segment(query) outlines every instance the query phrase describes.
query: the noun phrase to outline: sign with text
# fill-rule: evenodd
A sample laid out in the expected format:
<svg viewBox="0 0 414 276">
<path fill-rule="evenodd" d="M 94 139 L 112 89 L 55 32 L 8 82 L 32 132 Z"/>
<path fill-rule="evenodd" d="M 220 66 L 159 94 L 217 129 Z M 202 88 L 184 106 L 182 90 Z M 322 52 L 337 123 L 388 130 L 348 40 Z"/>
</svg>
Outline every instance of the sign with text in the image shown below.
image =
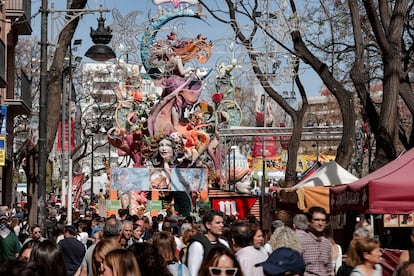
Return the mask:
<svg viewBox="0 0 414 276">
<path fill-rule="evenodd" d="M 0 114 L 0 125 L 1 129 L 0 130 L 0 134 L 5 135 L 6 135 L 7 131 L 6 132 L 7 118 L 7 106 L 5 105 L 1 105 Z"/>
<path fill-rule="evenodd" d="M 226 198 L 217 198 L 211 199 L 211 204 L 213 209 L 217 209 L 223 212 L 225 215 L 234 216 L 238 219 L 244 219 L 250 211 L 257 199 L 256 197 L 244 197 L 240 198 L 230 197 Z"/>
<path fill-rule="evenodd" d="M 58 129 L 58 140 L 56 146 L 56 150 L 61 151 L 62 149 L 62 138 L 64 138 L 64 143 L 63 150 L 68 152 L 69 148 L 69 140 L 70 142 L 70 150 L 74 150 L 75 148 L 75 130 L 74 128 L 75 124 L 72 120 L 71 124 L 68 123 L 70 122 L 65 122 L 64 125 L 64 129 L 62 129 L 62 122 L 59 122 Z M 69 137 L 69 131 L 70 133 L 70 140 Z M 70 129 L 69 128 L 70 125 Z"/>
<path fill-rule="evenodd" d="M 157 210 L 159 211 L 163 209 L 162 206 L 162 200 L 152 200 L 148 201 L 148 202 L 147 206 L 150 211 Z"/>
<path fill-rule="evenodd" d="M 5 166 L 6 156 L 6 137 L 4 136 L 0 136 L 0 166 Z"/>
<path fill-rule="evenodd" d="M 121 204 L 120 200 L 106 200 L 106 210 L 117 210 L 121 209 Z"/>
</svg>

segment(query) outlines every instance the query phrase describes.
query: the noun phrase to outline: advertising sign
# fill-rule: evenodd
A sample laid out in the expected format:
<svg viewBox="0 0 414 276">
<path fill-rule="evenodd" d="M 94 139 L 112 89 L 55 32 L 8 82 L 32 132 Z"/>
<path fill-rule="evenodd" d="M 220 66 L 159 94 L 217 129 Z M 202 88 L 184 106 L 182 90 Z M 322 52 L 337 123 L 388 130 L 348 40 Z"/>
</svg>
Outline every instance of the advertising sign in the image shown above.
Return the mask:
<svg viewBox="0 0 414 276">
<path fill-rule="evenodd" d="M 0 130 L 0 134 L 5 135 L 6 135 L 6 131 L 7 117 L 7 106 L 5 105 L 1 105 L 0 114 L 0 124 L 1 128 Z"/>
<path fill-rule="evenodd" d="M 6 137 L 4 136 L 0 136 L 0 166 L 5 166 L 6 156 Z"/>
<path fill-rule="evenodd" d="M 61 151 L 62 149 L 62 136 L 64 139 L 64 145 L 63 150 L 68 152 L 69 148 L 69 140 L 70 142 L 70 150 L 74 150 L 75 148 L 75 123 L 72 121 L 70 125 L 71 126 L 70 133 L 70 140 L 69 137 L 69 122 L 65 122 L 64 126 L 64 130 L 62 128 L 62 122 L 59 122 L 58 127 L 58 140 L 56 146 L 56 150 Z M 62 135 L 62 131 L 64 131 L 64 132 Z"/>
</svg>

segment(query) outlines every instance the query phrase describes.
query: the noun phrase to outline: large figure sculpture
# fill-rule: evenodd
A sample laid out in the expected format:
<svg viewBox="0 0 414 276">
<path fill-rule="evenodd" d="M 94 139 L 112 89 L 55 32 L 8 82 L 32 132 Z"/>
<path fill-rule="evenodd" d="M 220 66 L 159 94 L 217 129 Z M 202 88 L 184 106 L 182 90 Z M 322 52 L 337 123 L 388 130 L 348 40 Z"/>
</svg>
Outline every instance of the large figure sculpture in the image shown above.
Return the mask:
<svg viewBox="0 0 414 276">
<path fill-rule="evenodd" d="M 230 96 L 234 89 L 230 79 L 230 71 L 236 67 L 235 63 L 228 65 L 221 64 L 217 79 L 217 93 L 220 97 L 220 101 L 216 101 L 217 96 L 213 96 L 214 107 L 200 103 L 199 99 L 203 89 L 204 81 L 211 71 L 186 65 L 190 61 L 192 66 L 198 64 L 205 64 L 211 56 L 212 43 L 200 34 L 192 39 L 180 39 L 175 32 L 171 32 L 164 38 L 156 39 L 157 34 L 163 25 L 175 18 L 184 17 L 192 17 L 200 20 L 200 10 L 194 11 L 188 7 L 166 12 L 164 11 L 152 20 L 142 39 L 141 48 L 141 59 L 147 74 L 133 77 L 147 77 L 153 80 L 158 85 L 162 87 L 161 95 L 145 95 L 138 89 L 129 92 L 127 88 L 114 89 L 119 99 L 119 103 L 115 113 L 116 126 L 108 132 L 108 141 L 123 153 L 131 158 L 134 167 L 159 168 L 166 171 L 172 168 L 209 168 L 216 174 L 212 181 L 217 184 L 220 176 L 219 169 L 220 165 L 217 151 L 218 141 L 217 131 L 219 127 L 235 122 L 239 124 L 241 120 L 240 108 L 235 112 L 229 109 L 239 106 L 233 101 L 225 99 L 225 104 L 220 104 L 221 100 Z M 165 191 L 162 196 L 175 198 L 176 208 L 181 214 L 188 215 L 192 210 L 191 199 L 195 197 L 187 192 Z M 162 187 L 171 187 L 171 183 L 163 183 Z M 155 187 L 161 185 L 154 182 Z"/>
</svg>

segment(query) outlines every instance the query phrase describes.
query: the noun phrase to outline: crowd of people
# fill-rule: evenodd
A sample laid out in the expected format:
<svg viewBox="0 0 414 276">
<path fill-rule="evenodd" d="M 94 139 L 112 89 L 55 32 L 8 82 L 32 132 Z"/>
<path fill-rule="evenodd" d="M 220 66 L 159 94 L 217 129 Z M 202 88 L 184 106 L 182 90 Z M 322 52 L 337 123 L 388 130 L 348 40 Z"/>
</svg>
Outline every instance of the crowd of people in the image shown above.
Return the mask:
<svg viewBox="0 0 414 276">
<path fill-rule="evenodd" d="M 30 225 L 28 237 L 20 234 L 26 229 L 24 216 L 17 215 L 19 223 L 14 222 L 17 212 L 11 212 L 1 207 L 0 212 L 0 275 L 50 275 L 87 276 L 104 275 L 127 276 L 131 275 L 160 276 L 203 276 L 280 275 L 368 275 L 373 276 L 382 275 L 380 242 L 374 238 L 368 224 L 364 221 L 356 225 L 354 236 L 347 249 L 346 254 L 342 255 L 342 249 L 334 240 L 326 211 L 320 207 L 312 207 L 307 214 L 297 214 L 289 224 L 280 220 L 273 221 L 270 233 L 263 230 L 254 216 L 241 220 L 235 220 L 214 209 L 200 212 L 199 222 L 195 217 L 189 216 L 184 218 L 171 213 L 150 218 L 145 216 L 130 216 L 127 210 L 119 209 L 118 214 L 105 218 L 87 209 L 84 216 L 75 217 L 72 225 L 66 225 L 66 216 L 62 210 L 49 210 L 47 229 L 42 229 L 37 225 Z M 394 274 L 398 276 L 414 275 L 414 250 L 401 253 L 401 261 Z M 414 231 L 412 237 L 414 243 Z"/>
</svg>

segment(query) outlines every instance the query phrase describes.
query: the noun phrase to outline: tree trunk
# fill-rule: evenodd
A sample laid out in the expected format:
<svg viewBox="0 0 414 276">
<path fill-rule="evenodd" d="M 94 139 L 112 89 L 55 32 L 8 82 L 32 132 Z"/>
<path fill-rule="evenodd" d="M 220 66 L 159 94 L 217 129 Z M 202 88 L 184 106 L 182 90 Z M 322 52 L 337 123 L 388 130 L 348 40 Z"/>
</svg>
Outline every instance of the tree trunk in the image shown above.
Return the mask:
<svg viewBox="0 0 414 276">
<path fill-rule="evenodd" d="M 343 125 L 343 133 L 340 144 L 337 149 L 336 162 L 345 168 L 348 168 L 353 154 L 355 142 L 355 115 L 354 104 L 352 96 L 352 93 L 346 90 L 341 83 L 334 79 L 326 64 L 322 63 L 318 58 L 309 51 L 303 40 L 299 31 L 293 31 L 291 34 L 295 49 L 298 56 L 310 65 L 321 78 L 327 87 L 337 100 L 342 113 Z"/>
<path fill-rule="evenodd" d="M 375 133 L 376 145 L 375 159 L 372 164 L 371 170 L 375 170 L 395 159 L 397 155 L 397 151 L 396 144 L 398 137 L 399 118 L 398 113 L 398 103 L 400 88 L 401 73 L 403 70 L 401 60 L 401 39 L 408 9 L 408 0 L 404 0 L 396 1 L 393 7 L 386 1 L 379 1 L 378 8 L 372 0 L 365 0 L 363 3 L 377 43 L 382 53 L 383 67 L 383 86 L 382 103 L 378 128 Z"/>
<path fill-rule="evenodd" d="M 293 124 L 292 133 L 291 139 L 289 140 L 288 147 L 288 158 L 285 175 L 285 183 L 286 187 L 290 187 L 295 185 L 296 183 L 297 171 L 296 171 L 298 151 L 300 146 L 302 132 L 303 120 L 305 113 L 305 108 L 295 113 L 292 117 Z"/>
<path fill-rule="evenodd" d="M 386 164 L 395 159 L 397 155 L 396 143 L 398 136 L 398 116 L 398 105 L 397 107 L 399 92 L 399 71 L 398 64 L 399 66 L 398 54 L 396 60 L 391 58 L 384 61 L 383 99 L 382 106 L 380 115 L 379 126 L 375 136 L 376 142 L 376 147 L 375 158 L 371 167 L 372 171 L 374 171 Z"/>
<path fill-rule="evenodd" d="M 67 23 L 67 25 L 61 30 L 57 44 L 58 45 L 55 51 L 53 62 L 52 62 L 48 76 L 47 105 L 47 126 L 46 149 L 47 159 L 52 149 L 58 128 L 58 124 L 61 119 L 61 92 L 62 75 L 65 56 L 79 22 L 79 16 L 77 18 Z M 33 150 L 28 150 L 28 155 L 26 158 L 34 161 L 30 163 L 30 171 L 25 171 L 29 180 L 30 178 L 29 185 L 33 188 L 28 191 L 28 195 L 31 199 L 30 210 L 30 223 L 36 222 L 38 210 L 45 202 L 39 202 L 38 199 L 38 159 L 39 155 Z M 73 0 L 70 9 L 84 9 L 88 0 Z"/>
</svg>

